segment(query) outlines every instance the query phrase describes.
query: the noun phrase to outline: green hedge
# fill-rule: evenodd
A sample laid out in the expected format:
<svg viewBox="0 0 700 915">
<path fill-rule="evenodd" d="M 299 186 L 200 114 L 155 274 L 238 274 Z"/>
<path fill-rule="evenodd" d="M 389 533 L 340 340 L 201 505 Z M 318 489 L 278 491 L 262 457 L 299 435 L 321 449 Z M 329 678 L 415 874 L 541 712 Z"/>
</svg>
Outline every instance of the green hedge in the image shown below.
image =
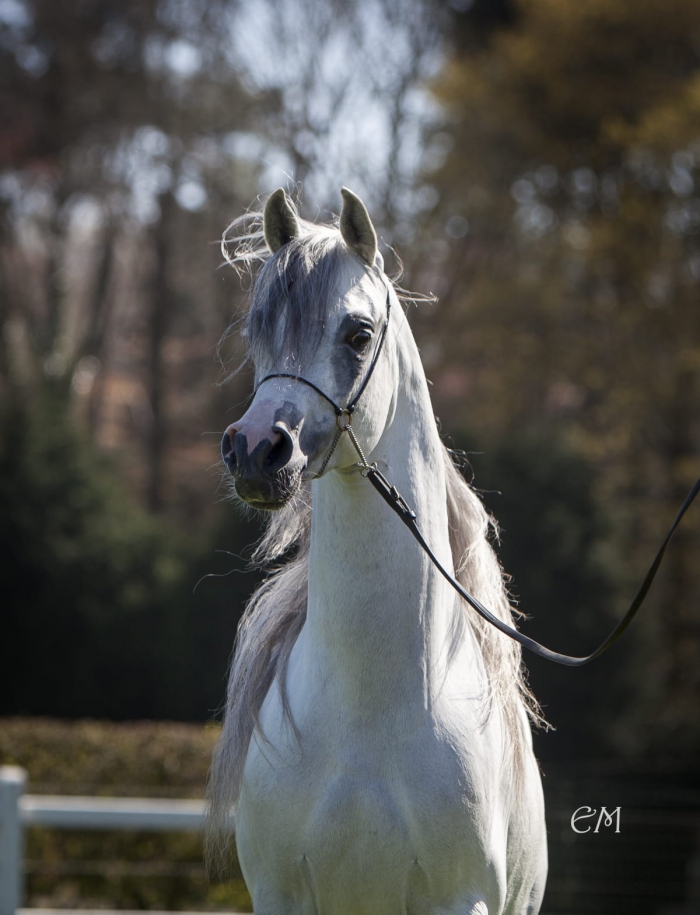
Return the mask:
<svg viewBox="0 0 700 915">
<path fill-rule="evenodd" d="M 54 908 L 88 908 L 198 910 L 221 908 L 249 911 L 253 908 L 237 867 L 233 881 L 225 885 L 209 885 L 202 865 L 201 836 L 185 833 L 99 832 L 31 828 L 28 832 L 26 849 L 27 905 Z M 218 734 L 218 727 L 146 722 L 115 724 L 91 721 L 66 722 L 36 718 L 0 718 L 0 764 L 20 765 L 29 772 L 28 792 L 112 796 L 202 797 L 212 749 Z"/>
</svg>

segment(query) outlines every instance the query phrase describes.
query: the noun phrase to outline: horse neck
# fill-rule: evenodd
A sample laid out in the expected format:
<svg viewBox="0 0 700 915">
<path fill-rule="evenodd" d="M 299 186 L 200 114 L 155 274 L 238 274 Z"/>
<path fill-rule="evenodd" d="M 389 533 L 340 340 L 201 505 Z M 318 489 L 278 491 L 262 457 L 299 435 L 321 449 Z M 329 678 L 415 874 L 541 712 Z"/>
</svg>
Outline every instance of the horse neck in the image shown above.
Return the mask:
<svg viewBox="0 0 700 915">
<path fill-rule="evenodd" d="M 346 706 L 353 700 L 380 713 L 385 704 L 395 707 L 398 699 L 421 708 L 429 707 L 441 676 L 455 597 L 407 530 L 366 479 L 358 473 L 331 473 L 314 485 L 312 535 L 309 563 L 309 594 L 305 637 L 321 664 L 327 663 Z M 447 522 L 445 482 L 442 450 L 417 349 L 406 326 L 399 335 L 398 352 L 400 385 L 396 393 L 395 412 L 372 456 L 418 515 L 420 527 L 434 551 L 448 570 L 452 568 Z"/>
</svg>

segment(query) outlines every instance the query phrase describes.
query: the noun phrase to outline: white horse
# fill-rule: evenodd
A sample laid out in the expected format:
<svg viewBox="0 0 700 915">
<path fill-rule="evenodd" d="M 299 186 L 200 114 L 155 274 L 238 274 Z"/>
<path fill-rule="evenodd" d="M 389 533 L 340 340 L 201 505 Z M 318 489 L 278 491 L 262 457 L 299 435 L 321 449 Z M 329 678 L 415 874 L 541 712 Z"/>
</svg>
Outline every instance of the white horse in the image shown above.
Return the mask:
<svg viewBox="0 0 700 915">
<path fill-rule="evenodd" d="M 345 188 L 339 228 L 306 223 L 280 188 L 267 200 L 261 232 L 239 233 L 233 261 L 261 261 L 246 329 L 259 387 L 246 414 L 225 431 L 222 449 L 239 497 L 251 506 L 274 511 L 257 557 L 268 561 L 296 548 L 254 595 L 240 626 L 230 680 L 225 720 L 212 769 L 210 850 L 224 850 L 229 812 L 234 809 L 238 858 L 257 915 L 516 915 L 539 912 L 548 868 L 543 800 L 527 714 L 537 720 L 537 707 L 524 682 L 520 648 L 466 608 L 358 469 L 358 455 L 348 436 L 336 433 L 349 419 L 337 411 L 361 392 L 351 423 L 360 446 L 416 511 L 423 533 L 442 565 L 504 621 L 513 622 L 500 568 L 488 540 L 489 519 L 479 500 L 457 472 L 439 436 L 418 351 L 394 288 L 385 275 L 374 229 L 363 203 Z"/>
</svg>

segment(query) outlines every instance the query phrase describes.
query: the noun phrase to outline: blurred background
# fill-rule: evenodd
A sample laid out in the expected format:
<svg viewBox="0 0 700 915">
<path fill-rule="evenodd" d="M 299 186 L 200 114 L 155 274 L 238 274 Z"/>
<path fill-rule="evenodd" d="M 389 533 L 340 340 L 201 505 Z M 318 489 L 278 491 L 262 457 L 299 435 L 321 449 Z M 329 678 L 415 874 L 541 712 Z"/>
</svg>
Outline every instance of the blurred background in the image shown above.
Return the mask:
<svg viewBox="0 0 700 915">
<path fill-rule="evenodd" d="M 223 501 L 218 462 L 219 436 L 250 392 L 249 373 L 222 384 L 242 353 L 235 336 L 216 346 L 245 303 L 246 290 L 222 258 L 217 242 L 228 223 L 280 184 L 289 188 L 306 218 L 326 220 L 339 211 L 343 183 L 361 195 L 370 209 L 391 272 L 404 262 L 403 286 L 439 297 L 410 310 L 446 443 L 468 454 L 465 471 L 501 524 L 501 558 L 531 635 L 564 652 L 591 651 L 624 610 L 700 466 L 700 9 L 696 0 L 246 0 L 0 0 L 0 762 L 26 766 L 32 792 L 187 797 L 202 794 L 237 621 L 258 576 L 246 567 L 261 525 Z M 700 912 L 700 511 L 686 517 L 640 618 L 623 642 L 588 669 L 568 670 L 528 657 L 532 685 L 556 730 L 535 736 L 548 804 L 551 872 L 544 913 L 679 913 Z M 251 908 L 241 880 L 226 886 L 206 884 L 197 838 L 31 830 L 27 842 L 28 905 L 173 909 Z M 569 818 L 580 805 L 622 807 L 621 834 L 575 835 Z"/>
</svg>

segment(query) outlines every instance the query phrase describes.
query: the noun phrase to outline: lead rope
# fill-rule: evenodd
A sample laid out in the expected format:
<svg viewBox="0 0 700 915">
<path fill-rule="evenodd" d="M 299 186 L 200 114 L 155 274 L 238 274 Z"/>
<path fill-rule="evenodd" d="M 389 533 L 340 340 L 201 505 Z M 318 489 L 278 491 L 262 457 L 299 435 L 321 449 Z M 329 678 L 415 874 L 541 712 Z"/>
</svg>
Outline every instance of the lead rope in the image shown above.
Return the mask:
<svg viewBox="0 0 700 915">
<path fill-rule="evenodd" d="M 352 427 L 352 417 L 358 401 L 364 392 L 375 369 L 386 338 L 391 306 L 390 287 L 387 285 L 387 304 L 386 317 L 374 355 L 364 379 L 352 399 L 343 409 L 312 381 L 291 373 L 276 373 L 265 376 L 256 386 L 254 394 L 265 381 L 274 378 L 289 378 L 303 383 L 312 388 L 332 406 L 336 414 L 337 432 L 315 478 L 322 476 L 343 434 L 347 433 L 361 461 L 355 465 L 407 527 L 435 567 L 461 597 L 484 619 L 501 632 L 542 658 L 563 665 L 573 667 L 583 666 L 603 654 L 622 634 L 632 621 L 644 601 L 659 568 L 667 547 L 682 518 L 700 491 L 700 478 L 694 485 L 687 496 L 657 553 L 634 599 L 621 621 L 599 647 L 589 655 L 579 657 L 571 656 L 553 651 L 508 625 L 497 617 L 455 580 L 432 552 L 417 524 L 417 516 L 398 491 L 379 470 L 376 464 L 368 462 Z"/>
<path fill-rule="evenodd" d="M 338 431 L 333 449 L 343 432 L 347 433 L 360 458 L 356 465 L 362 475 L 367 478 L 383 499 L 404 523 L 436 568 L 460 596 L 483 618 L 501 632 L 544 659 L 569 667 L 580 667 L 601 656 L 622 634 L 630 624 L 643 602 L 655 577 L 669 543 L 682 518 L 700 491 L 700 478 L 688 494 L 652 563 L 633 601 L 622 619 L 598 648 L 588 655 L 579 657 L 566 655 L 552 650 L 508 625 L 497 617 L 455 580 L 442 565 L 428 545 L 417 523 L 417 516 L 398 491 L 379 470 L 376 463 L 368 463 L 352 427 L 352 418 L 349 414 L 347 422 L 342 424 L 338 416 Z"/>
</svg>

